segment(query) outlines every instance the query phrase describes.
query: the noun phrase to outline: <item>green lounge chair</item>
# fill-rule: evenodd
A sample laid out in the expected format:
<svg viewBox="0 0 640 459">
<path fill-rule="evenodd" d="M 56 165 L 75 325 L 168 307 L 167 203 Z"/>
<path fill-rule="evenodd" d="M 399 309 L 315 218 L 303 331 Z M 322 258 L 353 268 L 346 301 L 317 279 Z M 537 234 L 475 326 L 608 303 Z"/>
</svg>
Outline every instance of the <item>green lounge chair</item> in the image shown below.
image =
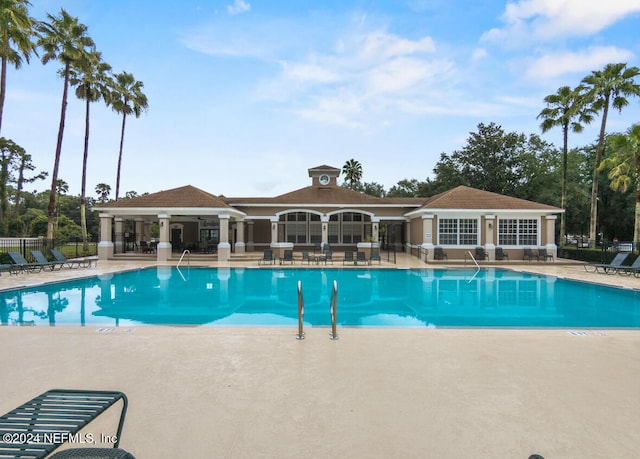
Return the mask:
<svg viewBox="0 0 640 459">
<path fill-rule="evenodd" d="M 369 263 L 369 261 L 366 257 L 366 255 L 364 251 L 358 251 L 356 255 L 356 259 L 355 264 L 360 264 L 358 263 L 367 264 Z"/>
<path fill-rule="evenodd" d="M 640 276 L 640 256 L 638 256 L 630 266 L 622 265 L 618 268 L 615 268 L 615 272 L 619 274 L 629 275 L 634 274 L 636 278 Z"/>
<path fill-rule="evenodd" d="M 373 261 L 377 261 L 379 263 L 381 263 L 381 259 L 380 254 L 378 250 L 372 250 L 371 252 L 370 259 L 369 258 L 370 265 Z"/>
<path fill-rule="evenodd" d="M 596 263 L 588 264 L 584 265 L 585 270 L 589 272 L 597 272 L 601 273 L 612 274 L 616 273 L 618 269 L 622 268 L 624 263 L 629 255 L 628 253 L 618 253 L 610 263 Z"/>
<path fill-rule="evenodd" d="M 59 270 L 62 268 L 64 263 L 55 261 L 49 261 L 40 250 L 31 250 L 30 252 L 35 261 L 41 265 L 43 269 L 47 269 L 51 271 L 58 269 Z"/>
<path fill-rule="evenodd" d="M 72 269 L 82 267 L 91 267 L 91 259 L 67 259 L 62 253 L 62 252 L 56 249 L 51 249 L 50 251 L 55 261 L 63 264 L 62 266 Z"/>
<path fill-rule="evenodd" d="M 65 442 L 75 437 L 80 430 L 120 400 L 123 402 L 113 448 L 118 448 L 121 436 L 128 404 L 126 395 L 122 392 L 87 390 L 64 390 L 57 389 L 47 391 L 0 417 L 0 431 L 4 434 L 0 442 L 0 457 L 41 458 L 50 457 L 49 454 Z M 74 457 L 96 457 L 87 454 Z M 125 456 L 108 455 L 109 458 L 121 457 Z M 12 433 L 17 435 L 13 442 Z"/>
<path fill-rule="evenodd" d="M 14 264 L 14 270 L 10 271 L 15 274 L 21 272 L 28 272 L 26 273 L 40 272 L 42 269 L 42 265 L 38 263 L 29 263 L 19 252 L 15 252 L 11 251 L 6 253 L 10 257 Z"/>
</svg>

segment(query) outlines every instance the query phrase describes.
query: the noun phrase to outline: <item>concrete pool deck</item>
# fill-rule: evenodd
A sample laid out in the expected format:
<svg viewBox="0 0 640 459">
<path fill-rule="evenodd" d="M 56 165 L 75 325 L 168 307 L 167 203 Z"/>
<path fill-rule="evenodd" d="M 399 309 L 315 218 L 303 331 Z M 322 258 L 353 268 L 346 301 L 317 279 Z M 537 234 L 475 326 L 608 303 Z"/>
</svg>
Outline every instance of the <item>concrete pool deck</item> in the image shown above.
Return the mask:
<svg viewBox="0 0 640 459">
<path fill-rule="evenodd" d="M 640 449 L 640 330 L 398 329 L 338 328 L 340 340 L 330 341 L 327 328 L 308 328 L 306 340 L 295 340 L 295 330 L 286 328 L 96 327 L 9 327 L 1 327 L 0 414 L 51 388 L 109 389 L 126 392 L 130 404 L 120 446 L 140 458 L 293 457 L 422 458 L 528 458 L 533 452 L 552 458 L 636 458 Z M 508 264 L 509 268 L 640 289 L 640 278 L 587 273 L 579 263 Z M 92 275 L 155 262 L 100 262 L 97 268 L 0 277 L 0 288 L 57 280 L 65 276 Z M 97 420 L 91 432 L 112 435 L 115 431 L 115 416 Z M 399 265 L 425 268 L 425 263 L 403 256 Z"/>
</svg>

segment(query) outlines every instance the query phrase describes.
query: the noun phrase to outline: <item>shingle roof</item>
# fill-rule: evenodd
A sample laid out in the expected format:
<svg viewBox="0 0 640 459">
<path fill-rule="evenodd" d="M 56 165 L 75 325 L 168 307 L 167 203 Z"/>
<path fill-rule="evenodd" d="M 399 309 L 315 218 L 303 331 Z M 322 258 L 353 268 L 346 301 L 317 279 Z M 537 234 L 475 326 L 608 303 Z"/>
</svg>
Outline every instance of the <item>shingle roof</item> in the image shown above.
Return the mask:
<svg viewBox="0 0 640 459">
<path fill-rule="evenodd" d="M 271 204 L 275 205 L 280 204 L 307 204 L 311 205 L 318 204 L 366 205 L 378 205 L 399 204 L 398 200 L 391 202 L 386 199 L 368 195 L 363 193 L 357 192 L 341 186 L 330 185 L 326 186 L 312 186 L 314 185 L 303 188 L 271 198 L 225 198 L 226 202 L 233 204 L 242 204 L 246 205 L 255 204 Z M 420 202 L 424 202 L 423 198 Z"/>
<path fill-rule="evenodd" d="M 502 209 L 509 210 L 544 210 L 560 212 L 563 210 L 556 207 L 527 200 L 508 196 L 464 186 L 459 186 L 450 190 L 431 197 L 420 209 L 494 209 L 498 210 Z"/>
<path fill-rule="evenodd" d="M 106 203 L 102 205 L 97 205 L 96 208 L 204 208 L 232 208 L 224 201 L 218 197 L 193 186 L 188 185 L 181 187 L 162 191 L 129 199 L 125 199 Z"/>
</svg>

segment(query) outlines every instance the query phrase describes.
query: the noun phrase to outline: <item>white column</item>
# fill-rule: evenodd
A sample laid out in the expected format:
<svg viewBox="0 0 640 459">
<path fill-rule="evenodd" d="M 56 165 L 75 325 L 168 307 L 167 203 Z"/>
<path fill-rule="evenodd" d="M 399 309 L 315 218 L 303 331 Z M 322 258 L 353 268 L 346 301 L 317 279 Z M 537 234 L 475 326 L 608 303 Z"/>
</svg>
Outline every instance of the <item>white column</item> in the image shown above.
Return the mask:
<svg viewBox="0 0 640 459">
<path fill-rule="evenodd" d="M 170 258 L 171 254 L 172 247 L 170 241 L 170 215 L 166 214 L 158 214 L 159 224 L 159 237 L 160 239 L 157 245 L 157 262 L 166 262 Z"/>
<path fill-rule="evenodd" d="M 114 218 L 115 230 L 115 253 L 123 253 L 125 245 L 124 236 L 124 219 L 119 217 Z"/>
<path fill-rule="evenodd" d="M 137 242 L 139 248 L 140 244 L 140 241 L 145 240 L 143 239 L 144 233 L 143 235 L 144 221 L 140 218 L 139 218 L 135 220 L 136 244 Z"/>
<path fill-rule="evenodd" d="M 545 215 L 546 229 L 546 246 L 547 252 L 552 254 L 554 257 L 554 259 L 557 258 L 557 246 L 555 243 L 555 224 L 557 219 L 557 215 Z"/>
<path fill-rule="evenodd" d="M 274 245 L 278 243 L 278 217 L 275 217 L 271 218 L 271 245 Z"/>
<path fill-rule="evenodd" d="M 227 214 L 219 214 L 220 236 L 220 240 L 218 246 L 218 261 L 226 261 L 230 259 L 231 247 L 229 241 L 229 224 L 230 216 Z"/>
<path fill-rule="evenodd" d="M 248 237 L 246 250 L 252 252 L 254 249 L 254 222 L 253 220 L 249 220 L 248 222 L 247 220 L 247 227 Z"/>
<path fill-rule="evenodd" d="M 321 238 L 322 246 L 323 248 L 328 242 L 328 235 L 329 217 L 325 215 L 321 215 L 321 222 L 322 234 Z"/>
<path fill-rule="evenodd" d="M 239 254 L 245 253 L 244 229 L 244 221 L 239 219 L 236 223 L 236 235 L 235 252 Z"/>
<path fill-rule="evenodd" d="M 489 260 L 495 260 L 495 242 L 496 220 L 495 215 L 486 215 L 485 218 L 484 230 L 485 240 L 485 249 L 489 256 Z M 482 241 L 482 233 L 480 237 Z"/>
<path fill-rule="evenodd" d="M 106 260 L 112 257 L 114 253 L 114 245 L 112 239 L 112 218 L 110 214 L 106 213 L 99 214 L 100 220 L 100 240 L 98 244 L 98 256 L 99 260 Z"/>
<path fill-rule="evenodd" d="M 372 218 L 372 237 L 374 242 L 378 244 L 379 238 L 379 231 L 380 219 L 378 218 Z"/>
<path fill-rule="evenodd" d="M 434 214 L 426 214 L 422 216 L 422 238 L 423 236 L 422 248 L 427 250 L 427 260 L 434 261 L 434 246 L 433 227 L 433 223 L 435 216 Z"/>
</svg>

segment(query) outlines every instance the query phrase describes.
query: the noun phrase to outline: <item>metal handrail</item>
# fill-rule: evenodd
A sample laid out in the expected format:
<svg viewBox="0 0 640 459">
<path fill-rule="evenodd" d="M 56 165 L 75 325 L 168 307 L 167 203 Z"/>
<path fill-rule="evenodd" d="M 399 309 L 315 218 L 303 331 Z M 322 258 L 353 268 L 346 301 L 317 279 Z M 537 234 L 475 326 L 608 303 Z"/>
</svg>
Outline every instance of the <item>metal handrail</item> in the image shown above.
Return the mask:
<svg viewBox="0 0 640 459">
<path fill-rule="evenodd" d="M 478 270 L 480 270 L 480 267 L 475 258 L 471 252 L 472 251 L 467 251 L 465 254 L 465 265 L 466 267 L 467 255 L 469 255 L 475 264 Z"/>
<path fill-rule="evenodd" d="M 301 340 L 305 338 L 305 334 L 303 329 L 304 311 L 304 301 L 302 287 L 302 281 L 298 281 L 298 332 L 296 336 L 297 339 Z"/>
<path fill-rule="evenodd" d="M 189 266 L 190 262 L 190 252 L 188 249 L 185 249 L 182 254 L 176 266 L 179 267 L 184 258 L 185 254 L 188 254 L 189 256 L 187 256 L 187 266 Z"/>
<path fill-rule="evenodd" d="M 330 339 L 335 340 L 339 338 L 337 334 L 337 307 L 338 299 L 337 301 L 338 293 L 337 280 L 333 280 L 333 285 L 332 294 L 330 304 L 330 309 L 332 328 L 330 336 Z"/>
</svg>

